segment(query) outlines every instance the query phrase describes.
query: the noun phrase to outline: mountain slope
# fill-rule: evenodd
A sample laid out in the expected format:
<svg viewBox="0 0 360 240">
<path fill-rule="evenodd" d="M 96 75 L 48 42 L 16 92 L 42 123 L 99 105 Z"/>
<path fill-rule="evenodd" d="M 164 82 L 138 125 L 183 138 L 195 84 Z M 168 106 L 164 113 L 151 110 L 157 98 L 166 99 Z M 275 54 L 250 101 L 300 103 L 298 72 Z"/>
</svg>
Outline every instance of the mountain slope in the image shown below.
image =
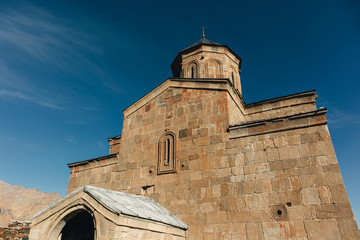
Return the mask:
<svg viewBox="0 0 360 240">
<path fill-rule="evenodd" d="M 6 227 L 11 220 L 26 220 L 35 214 L 61 198 L 61 195 L 57 193 L 45 193 L 37 189 L 33 189 L 25 188 L 21 186 L 16 186 L 8 184 L 0 180 L 0 227 Z"/>
</svg>

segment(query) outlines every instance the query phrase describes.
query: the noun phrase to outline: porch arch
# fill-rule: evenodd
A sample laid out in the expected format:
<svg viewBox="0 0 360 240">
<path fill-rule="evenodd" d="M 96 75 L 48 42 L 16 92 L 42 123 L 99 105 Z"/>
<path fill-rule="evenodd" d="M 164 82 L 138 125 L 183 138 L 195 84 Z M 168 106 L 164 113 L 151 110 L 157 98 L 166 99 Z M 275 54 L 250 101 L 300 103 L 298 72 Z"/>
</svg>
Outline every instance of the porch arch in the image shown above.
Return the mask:
<svg viewBox="0 0 360 240">
<path fill-rule="evenodd" d="M 95 219 L 91 211 L 84 206 L 78 206 L 71 210 L 66 211 L 66 214 L 62 214 L 58 219 L 59 219 L 52 230 L 50 231 L 49 235 L 48 240 L 96 240 L 96 224 Z"/>
</svg>

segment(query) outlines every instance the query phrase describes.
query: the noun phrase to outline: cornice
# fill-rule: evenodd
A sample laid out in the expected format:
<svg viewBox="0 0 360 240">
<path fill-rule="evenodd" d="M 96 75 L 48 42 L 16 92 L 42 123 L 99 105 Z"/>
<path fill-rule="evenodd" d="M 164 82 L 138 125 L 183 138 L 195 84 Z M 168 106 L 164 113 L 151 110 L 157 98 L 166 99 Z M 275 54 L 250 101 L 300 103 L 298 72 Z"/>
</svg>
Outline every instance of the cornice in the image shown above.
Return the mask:
<svg viewBox="0 0 360 240">
<path fill-rule="evenodd" d="M 255 121 L 251 121 L 236 125 L 230 126 L 229 125 L 230 139 L 240 138 L 259 135 L 291 130 L 310 127 L 315 126 L 324 125 L 328 124 L 325 116 L 327 112 L 327 108 L 323 108 L 318 110 L 291 115 L 274 118 L 262 120 Z"/>
</svg>

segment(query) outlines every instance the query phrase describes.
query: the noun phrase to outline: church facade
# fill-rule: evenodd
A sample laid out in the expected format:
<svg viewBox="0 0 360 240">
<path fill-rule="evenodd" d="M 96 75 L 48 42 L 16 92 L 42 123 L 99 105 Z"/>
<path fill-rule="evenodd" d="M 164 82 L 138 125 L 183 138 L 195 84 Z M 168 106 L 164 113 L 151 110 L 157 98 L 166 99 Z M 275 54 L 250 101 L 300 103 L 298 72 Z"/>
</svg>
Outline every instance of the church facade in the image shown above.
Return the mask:
<svg viewBox="0 0 360 240">
<path fill-rule="evenodd" d="M 68 164 L 71 172 L 68 188 L 68 194 L 85 185 L 152 198 L 189 227 L 184 229 L 187 239 L 360 239 L 359 232 L 345 188 L 327 126 L 326 109 L 316 107 L 316 91 L 309 91 L 248 104 L 243 101 L 240 75 L 242 59 L 227 46 L 207 39 L 203 38 L 179 53 L 172 64 L 173 77 L 169 79 L 124 110 L 122 135 L 108 139 L 110 146 L 110 155 L 84 161 Z"/>
</svg>

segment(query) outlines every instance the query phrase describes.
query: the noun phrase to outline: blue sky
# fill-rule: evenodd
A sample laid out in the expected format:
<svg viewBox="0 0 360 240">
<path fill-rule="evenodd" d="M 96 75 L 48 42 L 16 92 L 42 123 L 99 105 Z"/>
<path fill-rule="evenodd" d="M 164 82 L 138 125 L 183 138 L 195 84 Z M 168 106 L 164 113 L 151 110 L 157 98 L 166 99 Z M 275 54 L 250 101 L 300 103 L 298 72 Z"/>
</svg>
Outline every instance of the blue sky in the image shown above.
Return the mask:
<svg viewBox="0 0 360 240">
<path fill-rule="evenodd" d="M 201 27 L 204 26 L 207 38 L 227 45 L 243 59 L 241 78 L 244 99 L 247 103 L 309 90 L 316 89 L 318 94 L 317 107 L 327 106 L 330 132 L 348 193 L 358 222 L 360 218 L 360 158 L 358 152 L 360 144 L 360 108 L 359 104 L 360 84 L 360 2 L 356 0 L 296 1 L 109 1 L 0 1 L 0 179 L 11 184 L 65 194 L 69 176 L 68 163 L 84 160 L 108 154 L 107 138 L 121 134 L 123 110 L 171 76 L 170 65 L 178 52 L 201 38 Z"/>
</svg>

